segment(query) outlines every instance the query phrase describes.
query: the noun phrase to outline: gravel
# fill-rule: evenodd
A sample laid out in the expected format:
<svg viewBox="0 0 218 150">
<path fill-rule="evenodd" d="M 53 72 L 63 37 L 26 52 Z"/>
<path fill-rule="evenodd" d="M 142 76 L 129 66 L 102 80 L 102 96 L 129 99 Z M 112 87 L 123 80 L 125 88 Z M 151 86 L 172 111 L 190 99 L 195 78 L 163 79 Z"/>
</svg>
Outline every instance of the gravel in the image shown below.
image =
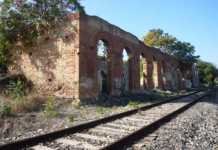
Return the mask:
<svg viewBox="0 0 218 150">
<path fill-rule="evenodd" d="M 178 150 L 218 150 L 218 97 L 218 93 L 216 92 L 213 97 L 203 99 L 203 101 L 197 104 L 190 109 L 159 129 L 154 133 L 157 137 L 150 142 L 145 144 L 146 138 L 140 141 L 139 143 L 143 145 L 139 148 L 133 148 L 133 149 L 156 150 L 169 150 L 173 149 Z"/>
</svg>

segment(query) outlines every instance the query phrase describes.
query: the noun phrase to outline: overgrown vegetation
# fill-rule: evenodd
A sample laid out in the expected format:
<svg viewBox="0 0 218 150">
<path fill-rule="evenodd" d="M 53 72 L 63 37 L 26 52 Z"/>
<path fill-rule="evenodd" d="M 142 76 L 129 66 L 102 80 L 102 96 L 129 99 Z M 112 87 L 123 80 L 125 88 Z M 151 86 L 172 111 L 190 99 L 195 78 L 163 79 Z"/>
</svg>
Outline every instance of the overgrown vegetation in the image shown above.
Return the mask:
<svg viewBox="0 0 218 150">
<path fill-rule="evenodd" d="M 108 110 L 109 112 L 109 108 L 108 108 L 101 106 L 97 106 L 96 108 L 96 112 L 100 114 L 103 114 L 107 112 Z"/>
<path fill-rule="evenodd" d="M 212 64 L 211 63 L 202 61 L 203 60 L 198 60 L 197 65 L 199 72 L 200 82 L 208 85 L 211 86 L 215 84 L 215 80 L 218 76 L 218 69 Z"/>
<path fill-rule="evenodd" d="M 0 66 L 7 64 L 7 53 L 9 49 L 10 49 L 19 42 L 23 45 L 31 45 L 35 43 L 42 35 L 48 33 L 56 27 L 61 26 L 65 20 L 68 13 L 73 12 L 78 12 L 85 13 L 84 8 L 80 5 L 79 0 L 60 0 L 56 1 L 52 0 L 2 0 L 0 3 L 1 10 L 0 8 Z"/>
<path fill-rule="evenodd" d="M 48 100 L 47 98 L 45 105 L 44 103 L 44 107 L 43 112 L 46 117 L 55 117 L 59 114 L 58 113 L 55 109 L 55 101 L 54 97 L 48 97 Z"/>
<path fill-rule="evenodd" d="M 128 102 L 128 106 L 133 107 L 137 107 L 141 102 L 136 100 L 129 100 Z"/>
<path fill-rule="evenodd" d="M 8 85 L 7 86 L 7 94 L 9 95 L 14 99 L 19 100 L 23 98 L 25 94 L 25 87 L 26 89 L 25 85 L 24 81 L 23 81 L 19 79 L 17 80 L 10 80 Z"/>
<path fill-rule="evenodd" d="M 32 83 L 26 79 L 23 75 L 19 75 L 15 76 L 12 76 L 8 78 L 4 79 L 4 80 L 1 86 L 2 90 L 1 92 L 5 95 L 10 97 L 11 98 L 15 101 L 16 100 L 20 100 L 24 98 L 27 94 L 28 93 L 31 91 L 32 87 Z"/>
<path fill-rule="evenodd" d="M 0 117 L 3 116 L 7 116 L 11 114 L 11 107 L 9 105 L 5 104 L 1 104 L 0 107 Z"/>
</svg>

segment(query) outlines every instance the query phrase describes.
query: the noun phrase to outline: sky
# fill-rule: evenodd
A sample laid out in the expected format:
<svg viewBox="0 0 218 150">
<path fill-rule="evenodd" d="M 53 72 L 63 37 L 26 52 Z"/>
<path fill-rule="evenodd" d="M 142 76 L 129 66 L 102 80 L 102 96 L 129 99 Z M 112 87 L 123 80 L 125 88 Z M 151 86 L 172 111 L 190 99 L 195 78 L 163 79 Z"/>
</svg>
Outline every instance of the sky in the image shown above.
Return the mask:
<svg viewBox="0 0 218 150">
<path fill-rule="evenodd" d="M 123 29 L 135 35 L 140 39 L 151 29 L 156 28 L 161 28 L 166 32 L 174 36 L 179 40 L 189 42 L 196 47 L 196 55 L 200 55 L 202 60 L 210 62 L 214 64 L 218 67 L 218 0 L 82 0 L 81 3 L 85 8 L 86 12 L 90 15 L 94 15 L 98 16 Z"/>
</svg>

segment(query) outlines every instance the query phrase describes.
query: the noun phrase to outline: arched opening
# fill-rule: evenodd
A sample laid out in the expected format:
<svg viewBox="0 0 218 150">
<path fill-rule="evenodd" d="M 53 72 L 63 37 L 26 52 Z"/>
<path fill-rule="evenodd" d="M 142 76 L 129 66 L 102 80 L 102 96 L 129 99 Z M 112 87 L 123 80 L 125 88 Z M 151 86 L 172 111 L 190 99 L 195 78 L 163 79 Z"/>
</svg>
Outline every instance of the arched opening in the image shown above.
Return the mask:
<svg viewBox="0 0 218 150">
<path fill-rule="evenodd" d="M 146 89 L 148 85 L 147 76 L 147 61 L 145 57 L 144 57 L 142 53 L 140 56 L 140 85 L 141 89 Z"/>
<path fill-rule="evenodd" d="M 109 92 L 109 86 L 108 71 L 109 73 L 108 68 L 108 44 L 107 42 L 103 40 L 99 40 L 97 43 L 97 75 L 98 89 L 98 93 L 101 94 L 108 94 Z"/>
<path fill-rule="evenodd" d="M 121 85 L 121 92 L 123 93 L 127 91 L 129 91 L 129 76 L 130 78 L 129 74 L 130 70 L 129 59 L 129 55 L 127 50 L 125 49 L 123 49 L 122 56 L 122 66 L 123 64 L 122 68 L 122 72 Z"/>
<path fill-rule="evenodd" d="M 163 88 L 165 90 L 167 82 L 166 84 L 167 81 L 166 78 L 166 65 L 164 61 L 162 59 L 161 68 L 161 74 L 162 78 Z"/>
<path fill-rule="evenodd" d="M 154 88 L 158 88 L 158 63 L 155 57 L 153 55 L 153 70 L 152 77 L 154 85 Z"/>
</svg>

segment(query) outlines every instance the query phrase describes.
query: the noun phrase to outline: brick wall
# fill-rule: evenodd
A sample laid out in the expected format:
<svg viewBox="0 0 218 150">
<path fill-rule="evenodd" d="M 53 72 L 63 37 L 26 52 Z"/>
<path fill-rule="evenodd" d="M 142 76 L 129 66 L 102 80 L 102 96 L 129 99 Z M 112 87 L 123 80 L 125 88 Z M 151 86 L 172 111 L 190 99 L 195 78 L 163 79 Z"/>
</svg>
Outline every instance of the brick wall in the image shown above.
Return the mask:
<svg viewBox="0 0 218 150">
<path fill-rule="evenodd" d="M 59 36 L 57 38 L 57 34 L 52 33 L 45 35 L 38 40 L 36 44 L 30 47 L 26 47 L 19 43 L 10 53 L 10 61 L 9 69 L 10 73 L 20 73 L 24 74 L 27 78 L 33 82 L 34 86 L 40 93 L 48 95 L 56 95 L 62 97 L 72 97 L 79 98 L 79 86 L 78 82 L 79 78 L 79 59 L 78 55 L 79 51 L 79 18 L 73 18 L 73 22 L 71 17 L 69 20 L 58 32 Z"/>
<path fill-rule="evenodd" d="M 140 92 L 142 90 L 140 84 L 140 54 L 144 57 L 146 61 L 144 71 L 146 74 L 145 78 L 146 88 L 176 89 L 182 87 L 182 78 L 188 77 L 187 72 L 185 75 L 177 67 L 179 63 L 176 59 L 165 54 L 159 50 L 145 45 L 135 36 L 117 27 L 98 17 L 78 14 L 70 14 L 68 17 L 68 21 L 59 29 L 57 29 L 61 36 L 62 37 L 57 37 L 52 33 L 41 38 L 36 45 L 29 47 L 25 47 L 18 44 L 15 49 L 11 51 L 11 61 L 9 69 L 11 73 L 20 72 L 24 74 L 27 78 L 33 82 L 37 90 L 43 94 L 48 94 L 65 97 L 84 98 L 96 97 L 100 94 L 99 85 L 98 71 L 99 62 L 97 58 L 97 42 L 100 40 L 107 42 L 108 54 L 107 68 L 105 68 L 107 73 L 107 87 L 110 95 L 120 95 L 122 92 L 122 84 L 123 64 L 122 57 L 123 49 L 126 49 L 129 57 L 128 64 L 128 75 L 129 81 L 128 85 L 130 93 Z"/>
</svg>

